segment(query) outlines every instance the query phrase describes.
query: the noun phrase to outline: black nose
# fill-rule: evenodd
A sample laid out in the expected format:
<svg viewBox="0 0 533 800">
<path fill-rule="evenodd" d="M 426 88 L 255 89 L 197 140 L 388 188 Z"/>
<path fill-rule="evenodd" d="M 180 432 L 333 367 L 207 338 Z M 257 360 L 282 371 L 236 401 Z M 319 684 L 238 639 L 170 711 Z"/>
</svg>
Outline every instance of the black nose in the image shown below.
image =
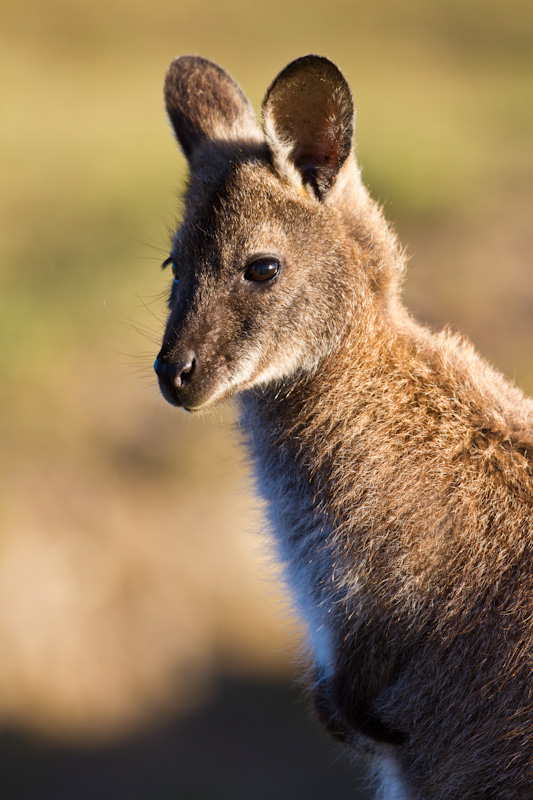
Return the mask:
<svg viewBox="0 0 533 800">
<path fill-rule="evenodd" d="M 155 360 L 154 369 L 160 381 L 169 388 L 176 389 L 180 389 L 190 382 L 194 373 L 196 362 L 193 352 L 187 352 L 183 358 L 175 362 L 169 363 L 165 360 L 158 358 Z"/>
</svg>

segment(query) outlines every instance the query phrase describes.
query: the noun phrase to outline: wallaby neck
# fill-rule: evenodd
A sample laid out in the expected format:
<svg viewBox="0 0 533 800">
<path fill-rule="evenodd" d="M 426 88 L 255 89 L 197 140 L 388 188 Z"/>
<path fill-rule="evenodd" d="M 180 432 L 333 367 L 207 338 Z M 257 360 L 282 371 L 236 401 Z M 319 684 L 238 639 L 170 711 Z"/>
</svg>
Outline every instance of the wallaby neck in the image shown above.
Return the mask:
<svg viewBox="0 0 533 800">
<path fill-rule="evenodd" d="M 369 402 L 376 403 L 396 379 L 404 381 L 409 374 L 409 356 L 417 352 L 425 338 L 425 332 L 409 316 L 399 304 L 393 304 L 393 320 L 377 314 L 370 325 L 365 322 L 358 331 L 355 327 L 348 330 L 337 348 L 325 356 L 313 370 L 303 371 L 282 382 L 274 382 L 244 393 L 241 398 L 243 408 L 242 423 L 245 428 L 270 430 L 271 435 L 299 439 L 302 428 L 317 430 L 358 415 Z"/>
<path fill-rule="evenodd" d="M 366 419 L 393 419 L 390 406 L 395 394 L 394 385 L 404 384 L 410 373 L 403 352 L 415 352 L 424 333 L 399 309 L 394 313 L 403 320 L 399 325 L 380 318 L 370 326 L 364 326 L 364 335 L 356 330 L 350 330 L 336 351 L 324 358 L 312 372 L 302 373 L 281 384 L 272 384 L 244 393 L 241 398 L 241 423 L 254 459 L 263 460 L 267 451 L 271 454 L 278 453 L 280 458 L 302 473 L 300 477 L 308 484 L 316 483 L 315 492 L 322 483 L 327 494 L 327 482 L 331 480 L 335 461 L 343 461 L 343 451 L 349 449 L 352 453 L 372 447 Z M 365 436 L 357 436 L 358 430 Z"/>
<path fill-rule="evenodd" d="M 483 515 L 483 500 L 472 491 L 463 493 L 457 488 L 477 484 L 487 469 L 494 478 L 494 491 L 501 473 L 519 495 L 531 489 L 530 472 L 525 459 L 533 450 L 531 434 L 533 404 L 524 402 L 521 392 L 488 367 L 467 344 L 447 334 L 432 334 L 400 311 L 394 325 L 384 321 L 364 326 L 365 338 L 352 330 L 337 353 L 322 362 L 313 374 L 298 377 L 280 387 L 271 386 L 244 394 L 242 422 L 256 467 L 260 491 L 268 500 L 268 482 L 275 480 L 292 488 L 292 498 L 305 490 L 313 500 L 313 506 L 335 531 L 337 540 L 354 547 L 352 564 L 381 565 L 386 574 L 393 558 L 404 558 L 404 568 L 429 585 L 436 580 L 434 572 L 444 569 L 453 539 L 464 541 L 479 534 L 471 524 L 471 514 Z M 431 562 L 427 558 L 425 540 L 434 542 Z M 460 577 L 460 569 L 448 575 L 449 584 Z M 442 538 L 442 553 L 435 543 L 435 537 Z M 423 458 L 425 470 L 418 468 Z"/>
</svg>

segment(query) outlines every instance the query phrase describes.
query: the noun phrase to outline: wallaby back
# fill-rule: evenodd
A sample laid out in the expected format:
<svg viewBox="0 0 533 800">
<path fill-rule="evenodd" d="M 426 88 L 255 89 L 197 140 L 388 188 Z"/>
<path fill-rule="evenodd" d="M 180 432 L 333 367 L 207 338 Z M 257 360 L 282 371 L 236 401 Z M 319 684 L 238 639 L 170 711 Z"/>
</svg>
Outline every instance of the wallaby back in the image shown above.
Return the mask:
<svg viewBox="0 0 533 800">
<path fill-rule="evenodd" d="M 191 168 L 183 222 L 174 238 L 169 259 L 174 273 L 169 319 L 155 367 L 164 397 L 174 404 L 196 412 L 238 393 L 242 427 L 296 605 L 308 624 L 314 665 L 312 679 L 316 710 L 324 725 L 338 738 L 365 751 L 381 776 L 381 797 L 439 799 L 533 797 L 532 654 L 533 606 L 532 522 L 533 490 L 533 403 L 481 359 L 467 342 L 448 333 L 433 333 L 415 322 L 401 304 L 398 290 L 405 263 L 393 233 L 363 187 L 353 152 L 354 101 L 344 77 L 329 59 L 311 55 L 294 61 L 278 75 L 264 98 L 262 131 L 243 92 L 226 72 L 204 58 L 182 57 L 171 64 L 164 88 L 169 117 Z"/>
</svg>

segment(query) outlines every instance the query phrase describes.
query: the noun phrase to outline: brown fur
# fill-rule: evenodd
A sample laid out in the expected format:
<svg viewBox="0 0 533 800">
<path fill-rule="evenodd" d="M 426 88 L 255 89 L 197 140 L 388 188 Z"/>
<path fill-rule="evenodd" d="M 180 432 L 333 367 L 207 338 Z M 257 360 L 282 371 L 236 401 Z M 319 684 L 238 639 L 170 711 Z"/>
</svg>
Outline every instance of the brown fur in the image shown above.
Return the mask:
<svg viewBox="0 0 533 800">
<path fill-rule="evenodd" d="M 268 502 L 297 599 L 319 635 L 326 633 L 332 655 L 317 663 L 314 680 L 317 713 L 334 735 L 379 759 L 392 753 L 404 787 L 386 797 L 515 799 L 533 796 L 532 655 L 533 599 L 532 528 L 533 492 L 533 404 L 477 355 L 469 343 L 447 331 L 435 334 L 412 320 L 398 296 L 405 263 L 393 233 L 362 185 L 353 154 L 351 94 L 343 77 L 328 60 L 312 56 L 293 62 L 272 84 L 264 103 L 265 143 L 241 91 L 227 74 L 203 59 L 185 58 L 173 62 L 165 88 L 169 113 L 192 168 L 185 217 L 171 250 L 179 277 L 170 301 L 170 315 L 157 368 L 164 397 L 193 411 L 240 393 L 243 427 L 261 491 Z M 256 285 L 242 276 L 258 254 L 276 257 L 282 266 L 275 280 Z"/>
</svg>

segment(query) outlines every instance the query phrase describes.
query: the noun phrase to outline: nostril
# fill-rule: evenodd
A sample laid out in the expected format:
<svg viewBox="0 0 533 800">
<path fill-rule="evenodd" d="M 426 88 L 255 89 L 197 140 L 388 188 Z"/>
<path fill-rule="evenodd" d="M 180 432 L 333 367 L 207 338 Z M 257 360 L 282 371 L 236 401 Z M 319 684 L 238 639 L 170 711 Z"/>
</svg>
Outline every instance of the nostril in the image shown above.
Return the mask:
<svg viewBox="0 0 533 800">
<path fill-rule="evenodd" d="M 175 381 L 176 386 L 182 386 L 188 383 L 192 378 L 195 368 L 195 358 L 192 356 L 187 359 L 186 363 L 182 364 L 178 364 L 177 367 L 179 372 L 176 376 Z"/>
<path fill-rule="evenodd" d="M 154 369 L 160 380 L 178 389 L 189 383 L 195 370 L 196 360 L 192 354 L 187 354 L 185 358 L 173 363 L 167 363 L 157 358 L 154 363 Z"/>
</svg>

